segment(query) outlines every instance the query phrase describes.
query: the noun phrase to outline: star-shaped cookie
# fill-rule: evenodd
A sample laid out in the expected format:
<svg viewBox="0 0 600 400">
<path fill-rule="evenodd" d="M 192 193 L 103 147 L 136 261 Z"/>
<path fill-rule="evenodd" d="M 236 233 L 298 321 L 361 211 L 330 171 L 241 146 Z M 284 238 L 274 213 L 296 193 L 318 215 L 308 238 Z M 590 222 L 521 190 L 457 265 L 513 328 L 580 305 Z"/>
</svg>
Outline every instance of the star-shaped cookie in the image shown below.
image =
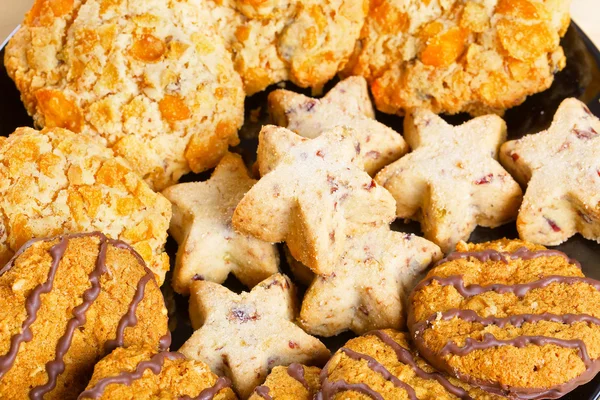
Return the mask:
<svg viewBox="0 0 600 400">
<path fill-rule="evenodd" d="M 306 364 L 322 364 L 329 358 L 330 352 L 319 340 L 309 335 L 292 322 L 296 316 L 296 303 L 295 289 L 288 278 L 280 274 L 276 274 L 257 285 L 252 290 L 238 295 L 218 284 L 206 281 L 195 281 L 191 287 L 190 314 L 193 326 L 197 329 L 179 351 L 189 358 L 202 361 L 208 364 L 215 373 L 228 376 L 232 380 L 234 388 L 243 399 L 248 398 L 256 386 L 262 383 L 271 369 L 278 365 L 288 365 L 295 362 Z"/>
<path fill-rule="evenodd" d="M 442 254 L 438 246 L 418 236 L 392 231 L 387 226 L 348 240 L 346 251 L 335 264 L 334 273 L 315 277 L 303 300 L 300 316 L 300 323 L 308 333 L 324 336 L 332 336 L 349 329 L 359 335 L 369 331 L 384 328 L 402 329 L 405 324 L 404 301 L 422 271 L 432 262 L 441 258 Z"/>
<path fill-rule="evenodd" d="M 376 181 L 390 191 L 396 200 L 398 217 L 418 220 L 426 238 L 438 244 L 444 252 L 452 251 L 459 240 L 467 240 L 476 226 L 496 227 L 514 219 L 522 199 L 522 192 L 519 186 L 496 160 L 499 147 L 506 138 L 506 125 L 500 117 L 492 115 L 478 117 L 458 126 L 451 126 L 440 117 L 428 110 L 418 109 L 409 114 L 405 119 L 404 135 L 413 151 L 376 174 Z"/>
<path fill-rule="evenodd" d="M 269 96 L 269 112 L 274 122 L 279 125 L 285 127 L 304 137 L 313 138 L 337 126 L 347 126 L 356 130 L 363 157 L 364 169 L 372 175 L 385 166 L 398 159 L 408 151 L 408 146 L 400 134 L 383 124 L 375 120 L 373 108 L 369 95 L 366 80 L 362 77 L 354 76 L 340 82 L 321 99 L 315 99 L 290 91 L 281 89 L 273 91 Z"/>
<path fill-rule="evenodd" d="M 189 285 L 195 280 L 206 280 L 219 283 L 223 283 L 231 271 L 245 286 L 252 287 L 278 271 L 279 259 L 277 249 L 274 245 L 244 234 L 236 233 L 231 224 L 231 217 L 237 204 L 256 181 L 249 176 L 243 161 L 239 155 L 228 153 L 219 163 L 210 179 L 204 182 L 183 183 L 167 188 L 163 193 L 173 204 L 173 217 L 170 224 L 170 232 L 179 244 L 172 284 L 177 293 L 189 294 Z"/>
<path fill-rule="evenodd" d="M 517 219 L 517 226 L 521 239 L 545 245 L 558 245 L 578 232 L 586 238 L 600 242 L 600 120 L 591 113 L 585 104 L 574 98 L 563 100 L 556 113 L 551 126 L 548 130 L 505 143 L 501 148 L 500 159 L 502 163 L 518 181 L 528 186 Z"/>
<path fill-rule="evenodd" d="M 359 167 L 361 151 L 353 130 L 340 126 L 314 139 L 306 139 L 284 128 L 266 125 L 260 132 L 258 154 L 258 166 L 262 177 L 256 185 L 251 188 L 237 206 L 232 219 L 234 228 L 268 242 L 279 242 L 286 241 L 292 255 L 316 273 L 327 274 L 332 272 L 332 263 L 342 252 L 347 237 L 366 232 L 394 221 L 395 202 L 392 196 Z"/>
</svg>

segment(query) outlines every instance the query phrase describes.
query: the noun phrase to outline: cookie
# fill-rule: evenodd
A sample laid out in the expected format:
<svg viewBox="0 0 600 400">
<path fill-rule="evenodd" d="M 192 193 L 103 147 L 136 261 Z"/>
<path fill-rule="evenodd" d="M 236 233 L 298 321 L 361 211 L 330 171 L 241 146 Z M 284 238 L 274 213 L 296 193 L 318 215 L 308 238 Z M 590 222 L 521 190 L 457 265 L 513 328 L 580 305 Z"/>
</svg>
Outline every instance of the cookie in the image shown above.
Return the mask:
<svg viewBox="0 0 600 400">
<path fill-rule="evenodd" d="M 244 94 L 241 79 L 234 69 L 230 54 L 218 32 L 213 29 L 208 11 L 202 0 L 188 0 L 173 2 L 165 0 L 151 0 L 133 3 L 121 0 L 36 0 L 19 30 L 6 47 L 5 64 L 9 76 L 14 80 L 29 113 L 38 127 L 64 127 L 75 132 L 98 137 L 118 155 L 130 161 L 132 168 L 154 188 L 160 190 L 176 182 L 180 176 L 191 171 L 198 172 L 214 167 L 230 146 L 238 143 L 237 131 L 243 121 Z"/>
<path fill-rule="evenodd" d="M 548 130 L 513 141 L 509 141 L 502 146 L 500 153 L 500 161 L 516 179 L 527 188 L 517 219 L 517 228 L 521 239 L 545 245 L 558 245 L 577 233 L 588 239 L 600 242 L 600 163 L 597 158 L 600 153 L 600 122 L 581 101 L 571 98 L 563 101 L 557 111 L 551 126 Z"/>
<path fill-rule="evenodd" d="M 0 270 L 0 298 L 3 326 L 0 332 L 0 398 L 13 399 L 74 399 L 84 388 L 92 373 L 94 365 L 99 359 L 117 347 L 143 345 L 153 348 L 167 348 L 171 342 L 167 324 L 167 313 L 162 295 L 152 273 L 133 249 L 123 242 L 111 240 L 99 233 L 67 235 L 49 239 L 37 239 L 29 242 L 16 253 L 14 258 Z"/>
<path fill-rule="evenodd" d="M 389 329 L 369 332 L 365 335 L 348 341 L 331 359 L 324 368 L 321 377 L 321 390 L 314 399 L 319 400 L 363 399 L 396 400 L 437 399 L 441 400 L 462 399 L 496 400 L 501 398 L 436 371 L 412 350 L 409 346 L 407 334 Z"/>
<path fill-rule="evenodd" d="M 78 400 L 91 399 L 113 400 L 129 399 L 148 400 L 160 398 L 165 400 L 194 399 L 232 400 L 237 398 L 230 388 L 231 383 L 227 378 L 219 377 L 212 373 L 207 365 L 199 361 L 187 360 L 182 354 L 174 352 L 157 352 L 151 348 L 130 347 L 132 348 L 118 348 L 95 365 L 92 377 L 85 391 L 79 395 Z"/>
<path fill-rule="evenodd" d="M 244 196 L 234 212 L 232 220 L 235 229 L 268 242 L 286 242 L 293 257 L 307 266 L 315 273 L 328 274 L 332 272 L 333 263 L 342 255 L 347 237 L 371 231 L 394 220 L 394 199 L 387 191 L 375 183 L 367 173 L 362 170 L 361 150 L 354 131 L 345 127 L 338 127 L 313 139 L 303 138 L 284 128 L 265 125 L 259 134 L 258 165 L 262 178 Z"/>
<path fill-rule="evenodd" d="M 414 342 L 421 355 L 436 367 L 492 393 L 513 398 L 543 399 L 560 397 L 574 388 L 591 380 L 600 369 L 600 282 L 584 276 L 578 263 L 560 252 L 519 240 L 503 240 L 478 244 L 459 243 L 457 251 L 438 263 L 414 290 L 409 301 L 410 312 L 408 325 Z"/>
<path fill-rule="evenodd" d="M 236 294 L 216 283 L 205 281 L 196 281 L 191 285 L 190 315 L 193 327 L 197 329 L 188 341 L 181 347 L 180 352 L 189 358 L 206 362 L 213 372 L 221 376 L 227 376 L 232 380 L 234 389 L 244 399 L 250 396 L 253 389 L 264 381 L 270 369 L 279 365 L 288 365 L 294 362 L 322 364 L 329 358 L 329 350 L 317 339 L 307 334 L 293 322 L 296 316 L 296 304 L 295 289 L 288 278 L 280 274 L 276 274 L 254 287 L 251 292 Z"/>
<path fill-rule="evenodd" d="M 452 251 L 459 240 L 467 240 L 477 225 L 489 227 L 496 227 L 515 219 L 522 199 L 521 188 L 496 160 L 500 144 L 506 140 L 506 125 L 500 117 L 489 115 L 476 118 L 456 127 L 450 125 L 430 111 L 421 109 L 412 111 L 405 119 L 404 135 L 413 151 L 406 156 L 388 166 L 378 173 L 375 180 L 392 193 L 396 201 L 397 217 L 419 220 L 425 237 L 440 246 L 444 252 Z"/>
<path fill-rule="evenodd" d="M 358 334 L 381 328 L 405 328 L 405 300 L 413 286 L 421 278 L 420 274 L 431 262 L 439 259 L 442 255 L 438 246 L 418 236 L 391 231 L 387 226 L 362 235 L 358 235 L 347 240 L 344 253 L 333 265 L 331 273 L 326 275 L 320 274 L 314 278 L 303 299 L 299 322 L 308 333 L 324 336 L 333 336 L 349 329 Z"/>
<path fill-rule="evenodd" d="M 352 52 L 365 18 L 367 7 L 367 0 L 280 0 L 258 1 L 236 0 L 209 0 L 207 4 L 219 32 L 232 52 L 235 68 L 242 78 L 246 93 L 250 95 L 263 90 L 273 83 L 289 80 L 301 87 L 320 88 L 343 68 Z"/>
<path fill-rule="evenodd" d="M 163 196 L 152 191 L 142 179 L 135 174 L 124 160 L 91 138 L 59 128 L 46 129 L 39 131 L 29 128 L 20 128 L 0 143 L 0 264 L 4 264 L 18 248 L 31 238 L 52 236 L 67 233 L 99 231 L 114 239 L 121 239 L 129 244 L 142 256 L 161 285 L 169 268 L 169 259 L 164 249 L 171 212 L 170 203 Z"/>
<path fill-rule="evenodd" d="M 314 99 L 292 91 L 281 89 L 271 92 L 268 97 L 269 111 L 271 117 L 276 124 L 287 128 L 304 137 L 313 138 L 338 126 L 345 126 L 355 129 L 360 144 L 363 157 L 365 171 L 372 175 L 385 166 L 389 164 L 408 152 L 408 147 L 401 135 L 390 128 L 374 119 L 374 113 L 366 82 L 363 77 L 350 77 L 340 82 L 321 99 Z"/>
<path fill-rule="evenodd" d="M 436 113 L 454 114 L 464 111 L 479 116 L 491 112 L 500 114 L 506 109 L 520 104 L 530 95 L 550 88 L 556 73 L 564 68 L 566 59 L 559 42 L 569 26 L 569 13 L 570 1 L 509 0 L 462 1 L 376 0 L 370 2 L 370 10 L 351 59 L 343 74 L 362 75 L 369 80 L 377 108 L 384 112 L 402 115 L 413 108 L 427 108 Z"/>
<path fill-rule="evenodd" d="M 249 400 L 313 400 L 314 396 L 320 387 L 319 375 L 322 369 L 315 367 L 309 367 L 297 363 L 293 363 L 286 367 L 282 366 L 275 367 L 268 376 L 264 384 L 255 388 Z"/>
<path fill-rule="evenodd" d="M 184 183 L 169 187 L 162 193 L 173 203 L 173 216 L 170 226 L 170 232 L 179 244 L 174 273 L 171 282 L 177 293 L 189 294 L 189 287 L 195 278 L 219 283 L 223 283 L 231 271 L 245 286 L 252 287 L 273 274 L 277 273 L 279 260 L 277 248 L 272 244 L 258 240 L 251 236 L 238 233 L 231 226 L 231 217 L 236 206 L 246 192 L 257 182 L 249 176 L 241 157 L 235 154 L 227 153 L 217 166 L 211 178 L 204 182 Z"/>
</svg>

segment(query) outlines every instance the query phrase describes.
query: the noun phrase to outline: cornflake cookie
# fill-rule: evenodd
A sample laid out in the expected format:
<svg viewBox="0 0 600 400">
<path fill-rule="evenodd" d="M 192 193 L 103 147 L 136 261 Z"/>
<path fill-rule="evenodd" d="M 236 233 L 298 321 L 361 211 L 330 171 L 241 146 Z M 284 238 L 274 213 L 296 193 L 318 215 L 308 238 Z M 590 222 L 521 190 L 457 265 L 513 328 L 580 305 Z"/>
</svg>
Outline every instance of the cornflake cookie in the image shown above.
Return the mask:
<svg viewBox="0 0 600 400">
<path fill-rule="evenodd" d="M 321 390 L 314 399 L 319 400 L 364 399 L 397 400 L 435 399 L 445 400 L 462 399 L 495 400 L 501 398 L 436 371 L 409 347 L 407 334 L 390 329 L 369 332 L 364 336 L 352 339 L 334 355 L 324 368 L 321 377 Z"/>
<path fill-rule="evenodd" d="M 123 242 L 110 240 L 100 233 L 90 233 L 64 236 L 30 241 L 18 251 L 14 258 L 0 270 L 0 318 L 2 322 L 0 333 L 0 399 L 74 399 L 85 387 L 98 360 L 117 347 L 142 346 L 166 349 L 171 342 L 167 324 L 167 313 L 162 295 L 152 273 L 133 249 Z"/>
<path fill-rule="evenodd" d="M 362 168 L 361 150 L 353 130 L 343 127 L 337 127 L 314 139 L 305 139 L 284 128 L 265 126 L 260 132 L 258 154 L 258 165 L 262 178 L 246 194 L 237 206 L 232 219 L 234 228 L 268 242 L 286 242 L 293 257 L 307 266 L 315 273 L 331 274 L 333 263 L 342 255 L 347 237 L 371 231 L 394 220 L 394 199 L 386 190 L 376 184 Z"/>
<path fill-rule="evenodd" d="M 4 264 L 18 248 L 33 237 L 47 237 L 66 233 L 100 231 L 112 238 L 120 239 L 128 243 L 142 256 L 161 285 L 169 266 L 168 256 L 164 251 L 171 211 L 170 203 L 163 196 L 152 191 L 145 182 L 134 173 L 126 162 L 94 139 L 59 128 L 45 129 L 40 132 L 30 128 L 20 128 L 7 138 L 0 139 L 0 264 Z"/>
<path fill-rule="evenodd" d="M 298 93 L 281 89 L 269 93 L 269 113 L 276 124 L 287 128 L 304 137 L 313 138 L 338 126 L 345 126 L 355 129 L 360 144 L 363 157 L 365 171 L 373 175 L 384 166 L 389 164 L 408 152 L 408 146 L 400 134 L 374 119 L 375 117 L 366 82 L 363 77 L 350 77 L 340 82 L 321 99 L 310 98 Z"/>
<path fill-rule="evenodd" d="M 451 251 L 459 240 L 467 240 L 477 225 L 494 228 L 512 220 L 516 217 L 522 198 L 522 192 L 519 186 L 496 160 L 500 144 L 506 140 L 506 125 L 502 119 L 494 115 L 478 117 L 454 128 L 429 110 L 420 109 L 414 111 L 405 118 L 404 135 L 413 152 L 383 169 L 376 177 L 376 181 L 390 191 L 396 200 L 397 216 L 401 218 L 410 218 L 419 221 L 426 238 L 439 245 L 444 252 Z"/>
<path fill-rule="evenodd" d="M 118 155 L 128 159 L 135 171 L 158 191 L 176 182 L 180 176 L 190 171 L 198 172 L 214 167 L 230 146 L 238 143 L 237 131 L 243 121 L 244 94 L 241 79 L 232 66 L 231 56 L 219 34 L 213 29 L 208 10 L 202 0 L 185 0 L 181 1 L 151 0 L 136 2 L 117 0 L 36 0 L 17 33 L 8 44 L 5 57 L 6 69 L 20 91 L 24 105 L 39 127 L 63 127 L 78 133 L 97 136 Z"/>
<path fill-rule="evenodd" d="M 218 284 L 205 281 L 196 281 L 191 285 L 190 315 L 193 327 L 197 329 L 189 340 L 181 347 L 180 352 L 189 358 L 206 362 L 214 372 L 221 376 L 228 376 L 233 382 L 233 387 L 242 399 L 248 398 L 255 387 L 264 381 L 271 368 L 280 365 L 288 365 L 294 362 L 322 364 L 329 358 L 329 350 L 317 339 L 307 334 L 293 322 L 296 316 L 295 289 L 288 278 L 280 274 L 276 274 L 254 287 L 252 291 L 238 295 Z"/>
<path fill-rule="evenodd" d="M 246 93 L 250 95 L 263 90 L 273 83 L 290 80 L 298 86 L 320 88 L 336 74 L 346 63 L 352 52 L 364 21 L 368 6 L 367 0 L 274 0 L 260 1 L 238 0 L 208 0 L 208 5 L 213 18 L 216 22 L 218 32 L 224 37 L 227 45 L 232 51 L 235 68 L 242 77 Z"/>
<path fill-rule="evenodd" d="M 249 400 L 259 400 L 263 399 L 270 400 L 313 400 L 314 396 L 320 387 L 319 375 L 322 369 L 315 367 L 311 367 L 302 365 L 297 363 L 293 363 L 286 367 L 282 366 L 275 367 L 268 376 L 264 384 L 255 388 Z"/>
<path fill-rule="evenodd" d="M 128 349 L 120 348 L 116 349 L 97 364 L 94 369 L 94 373 L 85 391 L 79 395 L 78 400 L 91 399 L 113 400 L 132 399 L 141 400 L 162 399 L 166 400 L 195 399 L 233 400 L 237 398 L 230 388 L 231 383 L 227 378 L 219 377 L 212 373 L 207 365 L 199 361 L 187 360 L 182 354 L 173 352 L 157 352 L 153 349 L 133 347 Z"/>
<path fill-rule="evenodd" d="M 559 397 L 592 379 L 600 369 L 600 282 L 584 276 L 577 262 L 568 258 L 564 253 L 522 241 L 502 239 L 498 241 L 479 244 L 458 243 L 457 251 L 438 263 L 414 290 L 410 299 L 409 328 L 414 342 L 421 355 L 438 368 L 493 393 L 511 398 L 546 399 Z"/>
<path fill-rule="evenodd" d="M 578 232 L 588 239 L 600 242 L 600 122 L 581 101 L 571 98 L 563 101 L 557 111 L 551 126 L 548 130 L 513 141 L 509 141 L 502 146 L 499 159 L 507 169 L 518 181 L 527 187 L 517 220 L 517 228 L 522 239 L 546 245 L 558 245 Z"/>
<path fill-rule="evenodd" d="M 231 224 L 231 217 L 236 206 L 247 191 L 255 184 L 255 180 L 250 178 L 242 159 L 238 154 L 227 153 L 217 166 L 210 180 L 204 182 L 184 183 L 169 187 L 162 193 L 173 203 L 173 218 L 171 222 L 170 231 L 179 244 L 174 274 L 172 278 L 172 285 L 178 293 L 189 294 L 189 286 L 193 280 L 207 280 L 219 283 L 223 283 L 231 271 L 245 286 L 252 287 L 261 281 L 278 272 L 279 257 L 276 246 L 259 240 L 251 236 L 235 232 Z"/>
<path fill-rule="evenodd" d="M 299 322 L 307 332 L 322 336 L 334 336 L 348 329 L 358 334 L 385 327 L 401 328 L 405 327 L 405 299 L 419 278 L 419 274 L 433 261 L 438 260 L 442 255 L 437 245 L 417 236 L 392 231 L 386 226 L 368 233 L 349 238 L 346 243 L 345 251 L 333 265 L 332 274 L 316 276 L 306 293 L 302 305 Z"/>
<path fill-rule="evenodd" d="M 491 112 L 501 114 L 506 109 L 522 103 L 527 96 L 548 89 L 556 73 L 565 67 L 566 60 L 559 42 L 569 26 L 569 1 L 517 0 L 450 1 L 434 0 L 376 0 L 370 2 L 370 10 L 353 55 L 343 73 L 364 76 L 369 80 L 377 108 L 384 112 L 402 115 L 413 108 L 427 108 L 436 113 L 451 113 L 468 112 L 476 116 Z"/>
</svg>

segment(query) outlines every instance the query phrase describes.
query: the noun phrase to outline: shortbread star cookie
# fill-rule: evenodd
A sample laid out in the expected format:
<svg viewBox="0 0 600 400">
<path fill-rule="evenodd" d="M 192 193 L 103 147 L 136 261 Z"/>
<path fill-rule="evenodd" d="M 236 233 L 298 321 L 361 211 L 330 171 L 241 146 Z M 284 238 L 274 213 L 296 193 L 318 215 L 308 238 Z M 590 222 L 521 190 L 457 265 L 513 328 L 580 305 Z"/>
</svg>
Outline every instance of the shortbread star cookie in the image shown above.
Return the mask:
<svg viewBox="0 0 600 400">
<path fill-rule="evenodd" d="M 173 203 L 173 216 L 170 227 L 170 232 L 179 244 L 172 284 L 177 293 L 189 294 L 189 285 L 195 280 L 206 280 L 218 283 L 223 283 L 231 271 L 245 286 L 252 287 L 261 281 L 278 272 L 279 257 L 276 246 L 247 235 L 236 233 L 231 224 L 231 217 L 236 206 L 247 191 L 257 182 L 249 176 L 242 159 L 239 155 L 228 153 L 220 162 L 209 181 L 204 182 L 184 183 L 169 187 L 162 193 Z"/>
<path fill-rule="evenodd" d="M 291 130 L 304 137 L 313 138 L 337 126 L 345 126 L 355 129 L 359 140 L 363 157 L 365 171 L 372 175 L 385 166 L 396 160 L 408 151 L 408 147 L 401 135 L 392 129 L 374 119 L 374 115 L 365 79 L 361 77 L 350 77 L 339 83 L 322 99 L 315 99 L 290 91 L 282 89 L 273 91 L 269 96 L 269 112 L 274 122 Z"/>
<path fill-rule="evenodd" d="M 171 205 L 165 197 L 152 191 L 144 181 L 130 168 L 128 163 L 92 138 L 59 128 L 46 129 L 39 131 L 29 128 L 20 128 L 0 142 L 0 261 L 2 265 L 29 239 L 69 233 L 100 231 L 114 239 L 120 239 L 128 243 L 142 256 L 161 285 L 169 268 L 168 256 L 164 251 L 171 211 Z"/>
<path fill-rule="evenodd" d="M 503 164 L 520 183 L 528 186 L 517 219 L 517 228 L 522 239 L 545 245 L 558 245 L 578 232 L 588 239 L 600 242 L 600 122 L 581 101 L 571 98 L 563 101 L 555 114 L 551 127 L 545 131 L 506 143 L 501 148 L 500 159 Z"/>
<path fill-rule="evenodd" d="M 387 226 L 348 240 L 346 250 L 336 263 L 331 274 L 316 276 L 304 297 L 300 315 L 300 323 L 307 332 L 322 336 L 333 336 L 349 329 L 359 335 L 374 329 L 387 328 L 399 329 L 405 327 L 405 299 L 419 278 L 419 274 L 432 262 L 441 258 L 442 254 L 438 246 L 418 236 L 391 231 Z"/>
<path fill-rule="evenodd" d="M 293 363 L 286 367 L 282 366 L 275 367 L 268 376 L 264 384 L 255 388 L 249 400 L 259 400 L 263 399 L 276 400 L 313 400 L 315 395 L 320 388 L 320 376 L 321 369 L 317 367 L 309 367 L 297 363 Z"/>
<path fill-rule="evenodd" d="M 455 128 L 430 111 L 419 108 L 406 117 L 404 135 L 413 152 L 385 168 L 377 174 L 376 181 L 390 191 L 396 200 L 398 217 L 418 220 L 426 238 L 438 244 L 444 252 L 451 251 L 459 240 L 467 240 L 477 225 L 489 227 L 496 227 L 515 219 L 522 197 L 522 192 L 519 186 L 496 160 L 500 144 L 506 139 L 506 125 L 500 117 L 493 115 L 479 117 Z"/>
<path fill-rule="evenodd" d="M 338 259 L 344 248 L 347 237 L 373 230 L 394 220 L 394 198 L 358 166 L 362 165 L 359 142 L 351 129 L 338 127 L 314 139 L 303 138 L 284 128 L 265 126 L 259 136 L 258 165 L 262 178 L 241 200 L 233 214 L 233 224 L 236 229 L 268 242 L 279 242 L 286 241 L 292 255 L 316 273 L 327 274 L 332 273 L 333 261 Z"/>
<path fill-rule="evenodd" d="M 148 0 L 133 2 L 121 0 L 36 0 L 20 28 L 6 48 L 5 63 L 8 74 L 14 80 L 29 113 L 38 127 L 60 127 L 99 138 L 118 155 L 130 161 L 132 168 L 154 188 L 160 190 L 176 182 L 182 175 L 191 171 L 198 172 L 214 167 L 230 145 L 238 144 L 237 130 L 242 125 L 244 112 L 244 93 L 241 79 L 234 69 L 231 55 L 219 33 L 215 31 L 207 7 L 202 0 Z"/>
<path fill-rule="evenodd" d="M 232 381 L 234 388 L 242 398 L 248 398 L 254 388 L 262 383 L 270 370 L 277 365 L 288 365 L 295 362 L 323 364 L 329 358 L 329 350 L 317 339 L 307 334 L 292 322 L 296 317 L 295 290 L 290 280 L 282 274 L 276 274 L 254 287 L 252 291 L 237 295 L 221 285 L 206 281 L 195 281 L 191 287 L 190 315 L 193 327 L 197 330 L 179 351 L 189 358 L 206 362 L 215 373 L 221 376 L 227 375 Z"/>
</svg>

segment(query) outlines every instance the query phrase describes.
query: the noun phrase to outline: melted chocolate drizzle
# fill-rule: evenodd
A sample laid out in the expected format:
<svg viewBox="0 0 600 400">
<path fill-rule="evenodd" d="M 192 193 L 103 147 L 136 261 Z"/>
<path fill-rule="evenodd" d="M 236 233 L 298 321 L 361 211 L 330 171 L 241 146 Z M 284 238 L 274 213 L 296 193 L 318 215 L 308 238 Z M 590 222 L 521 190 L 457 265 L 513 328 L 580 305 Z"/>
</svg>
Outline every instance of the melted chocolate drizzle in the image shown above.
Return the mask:
<svg viewBox="0 0 600 400">
<path fill-rule="evenodd" d="M 302 365 L 298 363 L 293 363 L 288 366 L 287 371 L 288 375 L 303 385 L 303 386 L 310 394 L 310 387 L 308 383 L 305 378 L 305 373 L 304 369 Z"/>
<path fill-rule="evenodd" d="M 332 381 L 325 380 L 322 384 L 321 390 L 315 396 L 314 400 L 328 400 L 333 398 L 337 393 L 345 391 L 354 391 L 368 396 L 375 400 L 385 400 L 382 396 L 367 385 L 363 383 L 357 383 L 351 384 L 343 380 Z"/>
<path fill-rule="evenodd" d="M 488 249 L 480 251 L 466 252 L 454 252 L 450 254 L 445 258 L 440 260 L 433 265 L 435 267 L 447 262 L 462 259 L 474 258 L 482 262 L 493 261 L 501 261 L 507 264 L 509 260 L 521 259 L 529 260 L 541 257 L 554 257 L 556 256 L 564 258 L 568 262 L 575 265 L 581 270 L 581 264 L 576 260 L 569 258 L 565 253 L 555 250 L 543 249 L 545 250 L 531 250 L 525 247 L 521 247 L 514 252 L 502 252 L 492 249 Z"/>
<path fill-rule="evenodd" d="M 201 391 L 198 396 L 192 398 L 192 397 L 186 395 L 179 398 L 179 400 L 211 400 L 223 389 L 231 387 L 232 383 L 227 377 L 219 377 L 215 383 L 212 387 L 206 388 Z"/>
<path fill-rule="evenodd" d="M 270 390 L 267 386 L 261 385 L 262 386 L 257 386 L 254 391 L 255 393 L 261 397 L 266 400 L 273 400 L 269 393 L 271 391 Z"/>
<path fill-rule="evenodd" d="M 172 340 L 171 332 L 168 330 L 166 334 L 159 339 L 159 351 L 167 351 L 169 348 L 171 344 Z"/>
</svg>

